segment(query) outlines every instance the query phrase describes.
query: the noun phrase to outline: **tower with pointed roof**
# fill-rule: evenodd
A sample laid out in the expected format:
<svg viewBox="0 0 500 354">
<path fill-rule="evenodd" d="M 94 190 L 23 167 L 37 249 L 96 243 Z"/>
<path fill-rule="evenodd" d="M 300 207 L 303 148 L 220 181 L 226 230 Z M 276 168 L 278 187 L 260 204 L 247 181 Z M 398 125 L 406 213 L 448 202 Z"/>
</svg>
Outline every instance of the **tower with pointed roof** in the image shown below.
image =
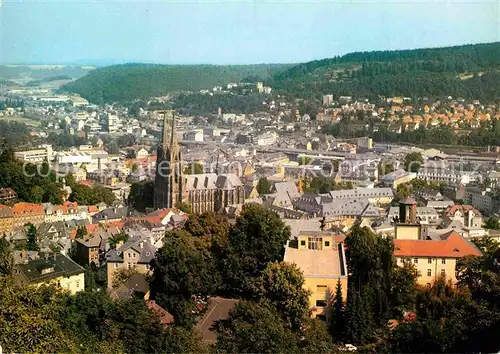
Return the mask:
<svg viewBox="0 0 500 354">
<path fill-rule="evenodd" d="M 181 150 L 177 138 L 175 128 L 175 117 L 173 109 L 164 112 L 162 139 L 161 143 L 158 147 L 157 151 L 156 172 L 154 190 L 154 206 L 156 209 L 171 208 L 175 206 L 175 204 L 184 200 L 184 180 L 182 167 Z"/>
</svg>

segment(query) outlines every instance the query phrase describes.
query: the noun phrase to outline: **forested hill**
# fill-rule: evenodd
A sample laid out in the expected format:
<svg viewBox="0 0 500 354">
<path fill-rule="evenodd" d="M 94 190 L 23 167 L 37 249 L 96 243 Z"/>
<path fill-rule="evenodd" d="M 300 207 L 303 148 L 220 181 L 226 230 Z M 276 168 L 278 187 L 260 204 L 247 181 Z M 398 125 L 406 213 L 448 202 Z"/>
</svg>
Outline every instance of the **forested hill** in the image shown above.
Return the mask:
<svg viewBox="0 0 500 354">
<path fill-rule="evenodd" d="M 300 97 L 308 98 L 317 97 L 322 94 L 331 93 L 341 95 L 373 97 L 377 95 L 394 96 L 399 95 L 412 96 L 435 96 L 448 95 L 491 100 L 499 98 L 500 94 L 500 42 L 492 43 L 440 48 L 388 51 L 360 52 L 350 53 L 343 56 L 309 62 L 297 65 L 275 76 L 271 84 L 278 91 Z"/>
<path fill-rule="evenodd" d="M 94 103 L 110 102 L 132 100 L 138 98 L 146 98 L 165 95 L 171 91 L 210 89 L 214 86 L 224 86 L 228 83 L 233 82 L 268 80 L 278 73 L 291 67 L 291 64 L 230 65 L 226 66 L 208 65 L 161 65 L 139 64 L 127 64 L 111 66 L 95 70 L 82 78 L 63 86 L 63 90 L 76 93 Z"/>
</svg>

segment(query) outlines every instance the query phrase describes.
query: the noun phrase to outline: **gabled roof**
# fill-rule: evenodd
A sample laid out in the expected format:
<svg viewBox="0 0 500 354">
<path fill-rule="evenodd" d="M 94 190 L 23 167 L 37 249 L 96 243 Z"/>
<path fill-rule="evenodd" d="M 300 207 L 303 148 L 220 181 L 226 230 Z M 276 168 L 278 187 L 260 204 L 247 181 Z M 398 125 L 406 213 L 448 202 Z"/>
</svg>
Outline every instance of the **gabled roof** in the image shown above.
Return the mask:
<svg viewBox="0 0 500 354">
<path fill-rule="evenodd" d="M 440 240 L 406 240 L 398 239 L 394 240 L 394 256 L 399 257 L 430 257 L 453 258 L 458 258 L 470 255 L 480 256 L 482 253 L 471 243 L 454 231 L 451 231 L 440 236 Z"/>
<path fill-rule="evenodd" d="M 471 211 L 477 216 L 481 216 L 481 214 L 477 209 L 470 205 L 466 205 L 456 204 L 446 209 L 445 214 L 445 215 L 450 216 L 454 215 L 458 210 L 464 214 L 469 211 Z"/>
<path fill-rule="evenodd" d="M 135 238 L 128 241 L 119 248 L 110 250 L 106 255 L 106 260 L 109 262 L 123 262 L 123 254 L 129 250 L 133 250 L 139 254 L 139 259 L 138 263 L 144 264 L 148 264 L 155 257 L 156 250 L 152 244 L 148 240 L 144 239 L 139 239 Z"/>
</svg>

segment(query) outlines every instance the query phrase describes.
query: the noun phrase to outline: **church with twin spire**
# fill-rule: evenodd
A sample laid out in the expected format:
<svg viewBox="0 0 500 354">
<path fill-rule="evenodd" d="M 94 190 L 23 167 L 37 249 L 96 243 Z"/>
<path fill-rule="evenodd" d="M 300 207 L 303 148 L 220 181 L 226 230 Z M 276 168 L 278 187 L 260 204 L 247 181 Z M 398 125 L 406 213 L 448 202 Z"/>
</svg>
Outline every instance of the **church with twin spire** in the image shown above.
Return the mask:
<svg viewBox="0 0 500 354">
<path fill-rule="evenodd" d="M 182 152 L 177 138 L 176 129 L 175 115 L 173 110 L 164 111 L 162 135 L 162 140 L 157 149 L 156 171 L 154 187 L 154 209 L 172 208 L 182 202 L 186 202 L 190 204 L 193 213 L 213 212 L 226 213 L 240 209 L 244 202 L 245 194 L 244 185 L 238 176 L 233 173 L 224 174 L 210 173 L 184 175 L 183 170 Z"/>
</svg>

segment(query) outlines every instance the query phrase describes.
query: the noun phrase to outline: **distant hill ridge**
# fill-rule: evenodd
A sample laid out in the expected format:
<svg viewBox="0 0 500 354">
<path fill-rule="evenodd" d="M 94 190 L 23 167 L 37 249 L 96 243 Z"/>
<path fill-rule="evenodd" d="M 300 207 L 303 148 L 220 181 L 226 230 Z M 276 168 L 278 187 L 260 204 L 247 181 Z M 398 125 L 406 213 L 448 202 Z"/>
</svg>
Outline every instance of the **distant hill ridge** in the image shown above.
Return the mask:
<svg viewBox="0 0 500 354">
<path fill-rule="evenodd" d="M 214 86 L 246 80 L 261 80 L 273 87 L 273 91 L 301 98 L 318 100 L 322 94 L 332 93 L 338 96 L 343 95 L 372 98 L 379 95 L 390 96 L 404 95 L 412 97 L 449 95 L 490 101 L 500 98 L 500 42 L 439 48 L 386 51 L 356 52 L 337 57 L 313 61 L 296 65 L 288 64 L 237 65 L 230 66 L 206 65 L 174 65 L 134 64 L 116 65 L 98 69 L 90 72 L 83 77 L 62 87 L 66 91 L 78 93 L 90 101 L 96 103 L 122 101 L 159 96 L 175 91 L 209 89 Z"/>
<path fill-rule="evenodd" d="M 174 91 L 210 89 L 214 86 L 223 86 L 231 82 L 240 82 L 250 80 L 271 80 L 277 73 L 287 69 L 293 65 L 289 64 L 229 65 L 225 66 L 217 65 L 171 65 L 149 64 L 126 64 L 122 65 L 115 65 L 94 70 L 87 75 L 62 87 L 65 91 L 77 93 L 94 103 L 121 101 L 162 96 Z"/>
<path fill-rule="evenodd" d="M 303 63 L 275 75 L 272 86 L 279 91 L 303 98 L 313 98 L 326 93 L 341 95 L 373 97 L 378 95 L 391 96 L 401 95 L 412 96 L 434 96 L 448 95 L 489 100 L 499 99 L 500 79 L 498 73 L 500 66 L 500 42 L 439 48 L 387 51 L 361 52 L 350 53 L 343 56 Z"/>
</svg>

